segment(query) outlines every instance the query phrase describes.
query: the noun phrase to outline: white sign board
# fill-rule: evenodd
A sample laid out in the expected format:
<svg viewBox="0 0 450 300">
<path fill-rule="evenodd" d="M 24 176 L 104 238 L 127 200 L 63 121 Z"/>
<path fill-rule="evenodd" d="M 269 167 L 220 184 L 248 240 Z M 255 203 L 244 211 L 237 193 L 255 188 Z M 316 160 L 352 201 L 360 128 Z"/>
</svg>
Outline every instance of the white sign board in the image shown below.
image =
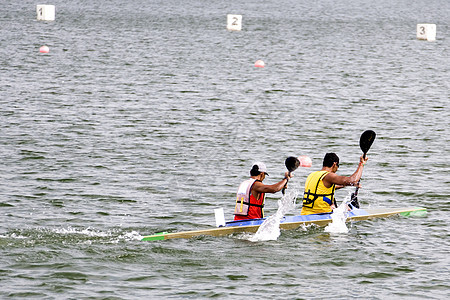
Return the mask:
<svg viewBox="0 0 450 300">
<path fill-rule="evenodd" d="M 55 6 L 53 5 L 38 5 L 36 6 L 37 16 L 37 20 L 50 21 L 54 21 L 55 19 Z"/>
<path fill-rule="evenodd" d="M 417 39 L 421 40 L 434 41 L 436 40 L 436 24 L 417 24 Z"/>
<path fill-rule="evenodd" d="M 227 29 L 231 31 L 240 31 L 242 28 L 242 15 L 238 15 L 228 14 L 227 17 Z"/>
</svg>

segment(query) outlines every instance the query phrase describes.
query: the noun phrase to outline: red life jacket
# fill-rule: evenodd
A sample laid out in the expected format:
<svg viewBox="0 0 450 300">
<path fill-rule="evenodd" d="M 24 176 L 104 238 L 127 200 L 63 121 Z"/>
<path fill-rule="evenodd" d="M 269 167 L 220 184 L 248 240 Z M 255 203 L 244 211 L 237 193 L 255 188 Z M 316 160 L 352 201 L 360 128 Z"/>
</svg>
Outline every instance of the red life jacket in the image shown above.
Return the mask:
<svg viewBox="0 0 450 300">
<path fill-rule="evenodd" d="M 261 193 L 258 199 L 257 199 L 252 195 L 251 190 L 253 185 L 256 180 L 254 179 L 250 179 L 243 182 L 240 186 L 238 190 L 236 201 L 235 212 L 235 216 L 234 220 L 242 220 L 264 218 L 263 206 L 264 208 L 265 193 Z"/>
</svg>

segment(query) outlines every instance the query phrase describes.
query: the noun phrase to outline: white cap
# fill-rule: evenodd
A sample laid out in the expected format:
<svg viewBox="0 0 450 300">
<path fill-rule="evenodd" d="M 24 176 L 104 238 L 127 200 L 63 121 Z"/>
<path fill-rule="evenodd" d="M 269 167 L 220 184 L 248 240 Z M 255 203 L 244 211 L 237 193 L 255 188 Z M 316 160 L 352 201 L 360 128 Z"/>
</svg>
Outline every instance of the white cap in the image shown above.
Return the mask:
<svg viewBox="0 0 450 300">
<path fill-rule="evenodd" d="M 262 162 L 255 162 L 254 161 L 253 166 L 257 166 L 258 167 L 257 169 L 258 171 L 266 174 L 266 175 L 270 175 L 267 172 L 267 168 L 265 164 Z"/>
</svg>

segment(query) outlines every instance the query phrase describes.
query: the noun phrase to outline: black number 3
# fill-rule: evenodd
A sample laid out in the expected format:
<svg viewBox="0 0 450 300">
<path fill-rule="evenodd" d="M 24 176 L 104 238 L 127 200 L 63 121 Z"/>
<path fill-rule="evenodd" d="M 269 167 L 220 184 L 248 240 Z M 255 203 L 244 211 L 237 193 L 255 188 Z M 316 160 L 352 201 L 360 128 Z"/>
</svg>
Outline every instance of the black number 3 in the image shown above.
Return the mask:
<svg viewBox="0 0 450 300">
<path fill-rule="evenodd" d="M 426 27 L 422 26 L 421 25 L 419 33 L 422 35 L 426 34 L 425 33 L 425 28 Z"/>
</svg>

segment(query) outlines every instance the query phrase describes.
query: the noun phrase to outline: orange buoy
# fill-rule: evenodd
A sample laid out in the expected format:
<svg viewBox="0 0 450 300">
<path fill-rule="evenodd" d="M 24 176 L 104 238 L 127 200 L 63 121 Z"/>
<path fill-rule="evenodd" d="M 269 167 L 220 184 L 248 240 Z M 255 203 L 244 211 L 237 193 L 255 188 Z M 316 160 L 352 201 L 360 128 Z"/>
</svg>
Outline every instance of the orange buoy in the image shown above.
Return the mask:
<svg viewBox="0 0 450 300">
<path fill-rule="evenodd" d="M 41 46 L 39 51 L 41 52 L 39 53 L 49 53 L 49 47 L 47 46 Z"/>
<path fill-rule="evenodd" d="M 310 167 L 312 166 L 312 162 L 311 158 L 305 155 L 301 155 L 303 156 L 299 156 L 298 158 L 300 162 L 300 166 L 303 167 Z"/>
<path fill-rule="evenodd" d="M 260 60 L 257 60 L 255 63 L 255 67 L 264 68 L 265 66 L 265 65 L 264 61 Z"/>
</svg>

